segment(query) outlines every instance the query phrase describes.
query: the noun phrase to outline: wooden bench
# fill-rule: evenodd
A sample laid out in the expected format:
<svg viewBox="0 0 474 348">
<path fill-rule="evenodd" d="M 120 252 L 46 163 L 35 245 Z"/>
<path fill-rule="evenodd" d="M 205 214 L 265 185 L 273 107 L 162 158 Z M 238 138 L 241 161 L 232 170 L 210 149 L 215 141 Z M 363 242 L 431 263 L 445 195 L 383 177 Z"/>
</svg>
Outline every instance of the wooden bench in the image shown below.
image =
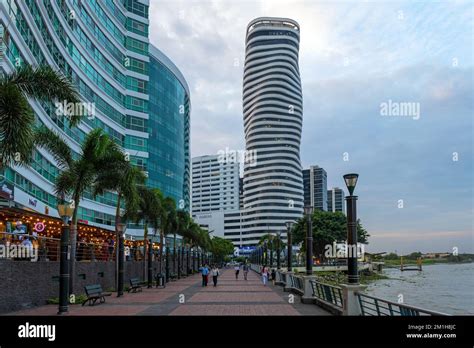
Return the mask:
<svg viewBox="0 0 474 348">
<path fill-rule="evenodd" d="M 105 301 L 105 296 L 111 296 L 111 293 L 104 293 L 100 284 L 95 284 L 93 285 L 88 285 L 84 287 L 87 297 L 87 298 L 82 304 L 83 307 L 88 301 L 90 306 L 93 306 L 99 299 L 99 303 L 104 303 Z"/>
<path fill-rule="evenodd" d="M 130 287 L 128 290 L 128 292 L 133 292 L 142 291 L 142 288 L 140 280 L 137 278 L 131 278 L 130 281 Z"/>
</svg>

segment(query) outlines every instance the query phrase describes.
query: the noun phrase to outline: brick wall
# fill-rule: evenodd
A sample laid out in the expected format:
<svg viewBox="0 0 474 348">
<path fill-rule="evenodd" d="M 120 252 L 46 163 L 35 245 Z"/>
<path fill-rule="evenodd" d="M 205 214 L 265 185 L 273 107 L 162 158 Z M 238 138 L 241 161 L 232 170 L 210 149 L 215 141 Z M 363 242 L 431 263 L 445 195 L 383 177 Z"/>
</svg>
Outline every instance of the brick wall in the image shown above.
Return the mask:
<svg viewBox="0 0 474 348">
<path fill-rule="evenodd" d="M 59 262 L 45 261 L 32 262 L 26 261 L 22 261 L 0 260 L 0 313 L 5 313 L 26 308 L 46 304 L 47 299 L 58 297 L 59 291 Z M 75 295 L 84 294 L 84 285 L 96 284 L 100 284 L 105 291 L 115 288 L 115 262 L 77 262 L 76 270 Z M 126 261 L 124 268 L 124 283 L 126 287 L 129 283 L 130 278 L 138 278 L 144 281 L 143 261 Z M 159 273 L 159 261 L 153 261 L 153 274 Z M 173 270 L 173 264 L 171 259 L 170 265 L 170 269 Z"/>
</svg>

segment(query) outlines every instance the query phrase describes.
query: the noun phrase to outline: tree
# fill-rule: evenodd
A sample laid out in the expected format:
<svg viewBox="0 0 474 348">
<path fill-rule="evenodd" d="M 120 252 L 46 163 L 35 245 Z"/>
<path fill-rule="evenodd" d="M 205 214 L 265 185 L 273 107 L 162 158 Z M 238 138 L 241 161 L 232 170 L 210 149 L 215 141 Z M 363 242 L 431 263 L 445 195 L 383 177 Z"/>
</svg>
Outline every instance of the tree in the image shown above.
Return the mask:
<svg viewBox="0 0 474 348">
<path fill-rule="evenodd" d="M 162 213 L 163 206 L 162 205 L 162 194 L 160 190 L 156 189 L 152 189 L 145 186 L 138 186 L 137 189 L 139 197 L 138 208 L 137 210 L 127 210 L 126 217 L 132 219 L 137 223 L 143 223 L 144 229 L 144 240 L 143 275 L 145 279 L 147 265 L 146 262 L 147 254 L 148 232 L 148 227 L 151 226 L 156 233 L 160 225 L 160 217 Z"/>
<path fill-rule="evenodd" d="M 165 237 L 167 235 L 176 227 L 176 204 L 174 200 L 170 197 L 165 197 L 161 196 L 161 204 L 162 208 L 160 211 L 159 222 L 160 220 L 160 260 L 163 260 L 163 252 Z M 169 252 L 165 253 L 167 258 L 166 263 L 166 279 L 170 278 L 169 277 Z M 162 272 L 162 262 L 160 262 L 160 272 Z"/>
<path fill-rule="evenodd" d="M 75 274 L 76 247 L 77 245 L 77 225 L 79 205 L 84 193 L 93 187 L 99 175 L 109 169 L 109 164 L 115 160 L 118 149 L 118 145 L 112 140 L 100 129 L 94 129 L 88 134 L 81 145 L 80 152 L 78 156 L 74 154 L 73 150 L 69 147 L 61 136 L 45 127 L 40 127 L 36 132 L 35 142 L 38 146 L 46 149 L 51 153 L 58 165 L 61 171 L 55 181 L 55 192 L 59 200 L 63 200 L 69 197 L 73 212 L 70 229 L 71 256 L 71 275 Z M 74 277 L 70 277 L 70 291 L 73 291 L 74 281 Z"/>
<path fill-rule="evenodd" d="M 116 243 L 118 243 L 120 237 L 119 235 L 118 226 L 123 220 L 124 224 L 128 220 L 127 216 L 131 216 L 139 210 L 140 200 L 138 185 L 144 186 L 146 177 L 142 170 L 132 165 L 126 158 L 124 153 L 116 148 L 116 152 L 110 154 L 116 158 L 109 163 L 107 169 L 99 173 L 94 186 L 93 194 L 94 198 L 98 195 L 102 195 L 107 191 L 115 191 L 117 195 L 115 218 Z M 122 215 L 122 203 L 125 203 L 125 213 Z M 116 260 L 118 260 L 118 244 L 117 247 L 117 255 Z"/>
<path fill-rule="evenodd" d="M 79 97 L 70 80 L 54 70 L 49 66 L 42 66 L 34 68 L 29 65 L 24 65 L 12 73 L 0 76 L 0 169 L 5 166 L 16 165 L 25 165 L 30 164 L 34 147 L 34 138 L 35 120 L 33 111 L 28 102 L 29 97 L 39 101 L 50 102 L 58 101 L 75 103 L 79 101 Z M 69 119 L 70 124 L 75 125 L 81 120 L 77 117 Z"/>
<path fill-rule="evenodd" d="M 325 249 L 327 245 L 331 245 L 335 242 L 345 241 L 347 238 L 347 217 L 341 212 L 330 212 L 317 210 L 312 214 L 313 240 L 313 253 L 321 259 L 324 259 Z M 306 217 L 303 218 L 299 219 L 293 230 L 294 243 L 296 244 L 302 242 L 304 246 L 307 226 Z M 357 226 L 358 242 L 361 243 L 367 244 L 369 235 L 362 225 L 359 218 L 357 221 Z"/>
<path fill-rule="evenodd" d="M 218 237 L 215 237 L 211 239 L 211 244 L 210 251 L 212 252 L 215 257 L 216 261 L 221 262 L 223 261 L 226 256 L 233 253 L 234 247 L 232 242 L 226 239 Z"/>
</svg>

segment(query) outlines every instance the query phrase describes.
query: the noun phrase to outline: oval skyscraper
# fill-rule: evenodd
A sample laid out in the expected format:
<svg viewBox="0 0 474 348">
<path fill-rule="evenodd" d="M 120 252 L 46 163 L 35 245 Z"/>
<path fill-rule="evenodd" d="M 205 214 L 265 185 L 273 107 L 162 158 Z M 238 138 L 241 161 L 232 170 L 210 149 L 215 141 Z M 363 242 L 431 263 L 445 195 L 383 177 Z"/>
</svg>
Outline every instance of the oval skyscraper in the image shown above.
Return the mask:
<svg viewBox="0 0 474 348">
<path fill-rule="evenodd" d="M 243 113 L 247 155 L 253 161 L 246 161 L 244 168 L 244 206 L 242 238 L 242 244 L 255 245 L 263 234 L 285 231 L 285 221 L 296 220 L 302 216 L 303 206 L 303 189 L 302 170 L 300 160 L 300 144 L 303 114 L 302 105 L 302 93 L 298 61 L 300 29 L 296 21 L 285 18 L 260 17 L 251 21 L 247 27 L 246 40 L 246 51 L 243 81 Z"/>
</svg>

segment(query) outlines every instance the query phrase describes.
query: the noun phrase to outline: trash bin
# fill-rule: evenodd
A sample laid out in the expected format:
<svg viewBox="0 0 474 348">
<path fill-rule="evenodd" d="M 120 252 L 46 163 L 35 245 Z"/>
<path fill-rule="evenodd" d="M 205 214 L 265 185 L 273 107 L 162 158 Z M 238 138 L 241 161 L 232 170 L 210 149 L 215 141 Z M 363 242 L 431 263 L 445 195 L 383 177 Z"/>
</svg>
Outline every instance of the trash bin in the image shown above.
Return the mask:
<svg viewBox="0 0 474 348">
<path fill-rule="evenodd" d="M 165 276 L 163 274 L 159 273 L 160 274 L 157 274 L 155 278 L 156 278 L 156 287 L 166 287 Z"/>
</svg>

